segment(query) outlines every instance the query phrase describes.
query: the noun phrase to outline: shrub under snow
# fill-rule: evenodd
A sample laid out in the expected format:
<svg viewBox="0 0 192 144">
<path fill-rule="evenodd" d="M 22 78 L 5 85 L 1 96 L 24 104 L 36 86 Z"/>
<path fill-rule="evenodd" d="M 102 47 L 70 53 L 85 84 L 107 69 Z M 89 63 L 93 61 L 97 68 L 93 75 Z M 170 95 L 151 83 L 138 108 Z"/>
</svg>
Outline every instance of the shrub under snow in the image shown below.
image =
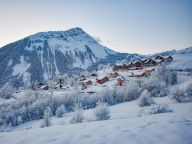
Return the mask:
<svg viewBox="0 0 192 144">
<path fill-rule="evenodd" d="M 41 126 L 42 128 L 51 126 L 52 125 L 50 119 L 51 113 L 51 109 L 49 107 L 45 109 L 43 119 Z"/>
<path fill-rule="evenodd" d="M 8 99 L 12 97 L 13 96 L 13 92 L 15 88 L 11 85 L 11 84 L 7 83 L 0 89 L 0 97 L 6 99 Z"/>
<path fill-rule="evenodd" d="M 178 102 L 183 102 L 185 99 L 185 94 L 184 90 L 181 89 L 177 87 L 171 90 L 171 97 L 177 101 Z"/>
<path fill-rule="evenodd" d="M 192 101 L 192 83 L 189 83 L 186 87 L 182 87 L 182 89 L 178 87 L 177 87 L 173 89 L 172 88 L 171 94 L 171 98 L 175 99 L 177 102 L 188 102 Z"/>
<path fill-rule="evenodd" d="M 150 93 L 146 90 L 144 90 L 139 98 L 139 105 L 140 107 L 151 106 L 149 105 L 154 104 L 154 102 L 152 98 L 151 97 Z"/>
<path fill-rule="evenodd" d="M 108 104 L 103 103 L 99 103 L 96 107 L 94 112 L 96 119 L 97 120 L 101 120 L 99 121 L 103 120 L 107 120 L 110 119 L 110 111 L 108 106 L 106 105 Z"/>
<path fill-rule="evenodd" d="M 163 65 L 158 67 L 157 72 L 156 70 L 156 75 L 159 79 L 164 81 L 167 85 L 175 85 L 177 82 L 177 75 L 176 71 L 168 69 L 167 68 L 166 64 Z"/>
<path fill-rule="evenodd" d="M 84 119 L 83 115 L 83 111 L 80 107 L 76 107 L 78 108 L 75 108 L 75 112 L 74 112 L 70 121 L 71 124 L 82 123 Z"/>
<path fill-rule="evenodd" d="M 192 101 L 192 83 L 191 83 L 187 86 L 186 91 L 187 96 L 188 100 L 188 101 Z"/>
<path fill-rule="evenodd" d="M 62 105 L 58 107 L 55 113 L 57 115 L 55 116 L 59 118 L 60 116 L 61 118 L 64 113 L 65 113 L 66 109 L 65 111 L 65 107 L 66 106 Z"/>
<path fill-rule="evenodd" d="M 142 85 L 143 89 L 147 89 L 151 96 L 154 97 L 162 97 L 167 95 L 169 91 L 169 88 L 167 87 L 165 82 L 157 78 L 155 78 L 151 77 L 151 78 L 145 80 Z"/>
<path fill-rule="evenodd" d="M 156 104 L 151 107 L 146 107 L 141 109 L 138 114 L 139 117 L 144 116 L 146 116 L 154 114 L 166 113 L 173 112 L 173 110 L 166 104 Z"/>
<path fill-rule="evenodd" d="M 149 114 L 153 114 L 164 113 L 172 112 L 173 110 L 169 108 L 170 107 L 166 104 L 158 104 L 156 105 L 155 105 L 149 109 Z"/>
</svg>

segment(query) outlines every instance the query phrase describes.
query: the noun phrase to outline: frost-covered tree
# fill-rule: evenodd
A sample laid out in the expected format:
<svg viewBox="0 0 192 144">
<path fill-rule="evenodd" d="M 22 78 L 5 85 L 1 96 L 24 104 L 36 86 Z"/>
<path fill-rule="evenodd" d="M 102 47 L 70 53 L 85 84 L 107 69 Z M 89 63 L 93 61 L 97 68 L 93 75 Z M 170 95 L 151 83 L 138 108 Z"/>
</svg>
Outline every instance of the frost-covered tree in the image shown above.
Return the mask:
<svg viewBox="0 0 192 144">
<path fill-rule="evenodd" d="M 95 109 L 94 113 L 96 120 L 102 121 L 100 120 L 106 120 L 110 119 L 111 115 L 110 117 L 110 112 L 109 108 L 106 103 L 98 103 Z"/>
<path fill-rule="evenodd" d="M 149 78 L 144 80 L 142 84 L 141 83 L 141 87 L 144 89 L 147 89 L 149 93 L 150 93 L 152 97 L 159 97 L 166 96 L 168 94 L 169 90 L 169 88 L 164 81 L 155 77 L 151 77 Z"/>
<path fill-rule="evenodd" d="M 51 126 L 52 125 L 50 119 L 51 113 L 51 109 L 48 107 L 47 107 L 44 112 L 43 120 L 41 126 L 42 128 Z"/>
<path fill-rule="evenodd" d="M 38 90 L 38 81 L 32 81 L 31 84 L 30 88 L 33 90 Z"/>
<path fill-rule="evenodd" d="M 162 64 L 164 65 L 159 66 L 156 72 L 156 77 L 160 79 L 161 80 L 162 80 L 168 85 L 173 85 L 177 83 L 177 75 L 176 71 L 168 69 L 166 65 L 167 64 Z"/>
<path fill-rule="evenodd" d="M 144 90 L 139 98 L 139 105 L 140 107 L 151 106 L 149 105 L 154 104 L 154 102 L 152 98 L 151 97 L 150 93 L 146 90 Z"/>
<path fill-rule="evenodd" d="M 8 99 L 12 97 L 13 95 L 13 93 L 15 89 L 10 83 L 6 83 L 0 90 L 0 97 L 6 99 Z"/>
<path fill-rule="evenodd" d="M 61 105 L 57 108 L 57 109 L 55 113 L 58 118 L 64 116 L 62 115 L 66 112 L 65 107 L 63 104 Z"/>
<path fill-rule="evenodd" d="M 74 113 L 72 115 L 70 122 L 71 124 L 82 123 L 84 119 L 83 112 L 82 108 L 80 106 L 76 106 L 75 109 Z M 78 103 L 78 105 L 79 105 L 79 104 Z"/>
<path fill-rule="evenodd" d="M 18 116 L 17 119 L 17 125 L 19 125 L 23 123 L 23 118 L 20 116 Z"/>
<path fill-rule="evenodd" d="M 183 102 L 185 99 L 185 94 L 184 90 L 181 89 L 177 87 L 171 90 L 171 97 L 177 101 L 178 102 Z"/>
<path fill-rule="evenodd" d="M 10 121 L 6 127 L 6 131 L 9 132 L 12 130 L 12 126 L 13 127 L 11 122 Z"/>
<path fill-rule="evenodd" d="M 185 88 L 183 85 L 182 89 L 178 87 L 175 87 L 175 88 L 171 90 L 171 98 L 175 99 L 177 102 L 188 102 L 192 101 L 192 83 L 189 83 L 188 86 L 187 84 Z"/>
<path fill-rule="evenodd" d="M 187 86 L 186 91 L 187 97 L 189 101 L 192 101 L 192 83 L 191 83 Z"/>
</svg>

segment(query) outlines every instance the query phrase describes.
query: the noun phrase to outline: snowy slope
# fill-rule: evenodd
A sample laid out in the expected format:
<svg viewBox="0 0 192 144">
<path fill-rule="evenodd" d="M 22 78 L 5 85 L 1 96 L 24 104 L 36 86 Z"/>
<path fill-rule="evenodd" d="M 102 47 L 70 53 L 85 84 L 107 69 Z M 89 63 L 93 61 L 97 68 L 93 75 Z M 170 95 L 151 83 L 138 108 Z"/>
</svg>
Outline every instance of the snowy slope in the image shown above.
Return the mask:
<svg viewBox="0 0 192 144">
<path fill-rule="evenodd" d="M 170 68 L 177 69 L 191 69 L 192 71 L 192 53 L 189 53 L 185 54 L 181 54 L 173 55 L 173 61 L 170 65 Z"/>
<path fill-rule="evenodd" d="M 39 128 L 41 121 L 30 122 L 25 124 L 26 125 L 15 129 L 17 131 L 5 133 L 0 133 L 0 143 L 7 144 L 21 144 L 19 143 L 36 144 L 42 143 L 51 144 L 57 144 L 66 143 L 71 144 L 78 143 L 83 144 L 114 143 L 118 143 L 125 144 L 129 143 L 134 144 L 142 143 L 149 144 L 162 144 L 160 143 L 168 144 L 172 143 L 181 144 L 190 144 L 192 141 L 191 137 L 192 131 L 192 103 L 187 103 L 179 104 L 174 101 L 169 99 L 167 96 L 163 98 L 156 98 L 155 101 L 157 103 L 167 103 L 173 109 L 172 113 L 159 114 L 139 117 L 137 116 L 140 109 L 137 104 L 137 101 L 129 102 L 117 105 L 110 107 L 111 113 L 111 119 L 107 121 L 101 121 L 85 122 L 81 124 L 69 124 L 69 119 L 71 114 L 67 114 L 62 118 L 59 119 L 55 118 L 52 119 L 53 126 L 46 128 Z M 89 119 L 93 117 L 93 110 L 87 110 L 84 112 L 84 116 L 89 118 Z M 24 130 L 25 128 L 29 128 L 29 130 Z"/>
</svg>

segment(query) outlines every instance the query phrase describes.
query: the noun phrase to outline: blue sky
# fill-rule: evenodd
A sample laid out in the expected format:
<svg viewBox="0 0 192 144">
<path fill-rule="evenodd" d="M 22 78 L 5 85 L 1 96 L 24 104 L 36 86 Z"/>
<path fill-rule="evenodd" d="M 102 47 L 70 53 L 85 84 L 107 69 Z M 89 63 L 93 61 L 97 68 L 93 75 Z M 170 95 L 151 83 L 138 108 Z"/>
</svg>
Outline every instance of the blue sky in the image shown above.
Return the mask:
<svg viewBox="0 0 192 144">
<path fill-rule="evenodd" d="M 179 49 L 192 46 L 192 0 L 0 0 L 0 46 L 4 45 L 22 38 L 29 35 L 42 31 L 57 30 L 66 30 L 73 27 L 82 27 L 86 32 L 100 40 L 102 44 L 116 51 L 122 52 L 147 54 L 174 49 Z"/>
</svg>

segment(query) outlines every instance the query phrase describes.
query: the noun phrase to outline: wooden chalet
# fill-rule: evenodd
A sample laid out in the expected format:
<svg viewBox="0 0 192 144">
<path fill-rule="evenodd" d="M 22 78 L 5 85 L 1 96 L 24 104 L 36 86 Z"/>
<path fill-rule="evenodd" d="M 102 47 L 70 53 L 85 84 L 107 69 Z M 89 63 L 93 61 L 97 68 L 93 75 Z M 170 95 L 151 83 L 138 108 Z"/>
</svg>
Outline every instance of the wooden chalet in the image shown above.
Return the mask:
<svg viewBox="0 0 192 144">
<path fill-rule="evenodd" d="M 165 59 L 154 59 L 154 60 L 157 64 L 158 65 L 159 65 L 165 62 Z"/>
<path fill-rule="evenodd" d="M 90 81 L 82 82 L 81 81 L 81 85 L 84 87 L 91 85 L 92 85 L 92 81 L 88 80 Z"/>
<path fill-rule="evenodd" d="M 128 66 L 128 70 L 138 70 L 142 69 L 144 65 L 143 62 L 142 62 L 138 60 L 139 61 L 137 61 L 134 63 L 131 62 Z"/>
<path fill-rule="evenodd" d="M 166 58 L 166 62 L 170 62 L 173 61 L 173 57 L 171 56 L 169 56 Z"/>
<path fill-rule="evenodd" d="M 79 78 L 80 81 L 82 81 L 86 80 L 86 77 L 83 75 L 82 74 Z"/>
<path fill-rule="evenodd" d="M 143 67 L 143 63 L 144 62 L 138 61 L 133 64 L 135 67 Z"/>
<path fill-rule="evenodd" d="M 137 60 L 141 62 L 144 64 L 147 60 L 147 59 L 142 60 L 140 59 Z"/>
<path fill-rule="evenodd" d="M 123 67 L 121 66 L 114 65 L 113 67 L 113 71 L 117 71 L 122 70 Z"/>
<path fill-rule="evenodd" d="M 133 77 L 140 78 L 144 77 L 146 73 L 144 71 L 143 73 L 134 75 L 135 76 Z"/>
<path fill-rule="evenodd" d="M 57 83 L 54 88 L 57 89 L 62 89 L 63 87 L 63 85 L 61 83 Z"/>
<path fill-rule="evenodd" d="M 38 89 L 39 88 L 44 85 L 43 83 L 39 83 L 38 85 Z"/>
<path fill-rule="evenodd" d="M 93 73 L 89 76 L 93 77 L 97 77 L 97 74 Z"/>
<path fill-rule="evenodd" d="M 114 71 L 120 71 L 127 70 L 128 69 L 128 65 L 124 64 L 125 65 L 118 65 L 120 66 L 114 65 L 113 70 Z"/>
<path fill-rule="evenodd" d="M 48 90 L 49 88 L 49 86 L 47 85 L 42 85 L 40 88 L 44 90 Z"/>
<path fill-rule="evenodd" d="M 159 55 L 154 58 L 157 59 L 163 60 L 166 59 L 161 56 Z"/>
<path fill-rule="evenodd" d="M 149 61 L 146 61 L 144 65 L 147 66 L 156 66 L 157 64 L 157 62 L 151 59 L 147 60 Z"/>
<path fill-rule="evenodd" d="M 127 70 L 128 69 L 128 65 L 124 64 L 123 65 L 122 64 L 123 70 Z"/>
<path fill-rule="evenodd" d="M 117 80 L 117 85 L 118 85 L 122 86 L 124 82 L 124 79 L 120 78 Z"/>
<path fill-rule="evenodd" d="M 151 70 L 145 70 L 145 76 L 150 76 L 151 74 L 155 69 L 154 68 Z"/>
<path fill-rule="evenodd" d="M 110 79 L 106 76 L 101 79 L 96 79 L 96 82 L 100 84 L 102 84 L 108 81 Z"/>
</svg>

